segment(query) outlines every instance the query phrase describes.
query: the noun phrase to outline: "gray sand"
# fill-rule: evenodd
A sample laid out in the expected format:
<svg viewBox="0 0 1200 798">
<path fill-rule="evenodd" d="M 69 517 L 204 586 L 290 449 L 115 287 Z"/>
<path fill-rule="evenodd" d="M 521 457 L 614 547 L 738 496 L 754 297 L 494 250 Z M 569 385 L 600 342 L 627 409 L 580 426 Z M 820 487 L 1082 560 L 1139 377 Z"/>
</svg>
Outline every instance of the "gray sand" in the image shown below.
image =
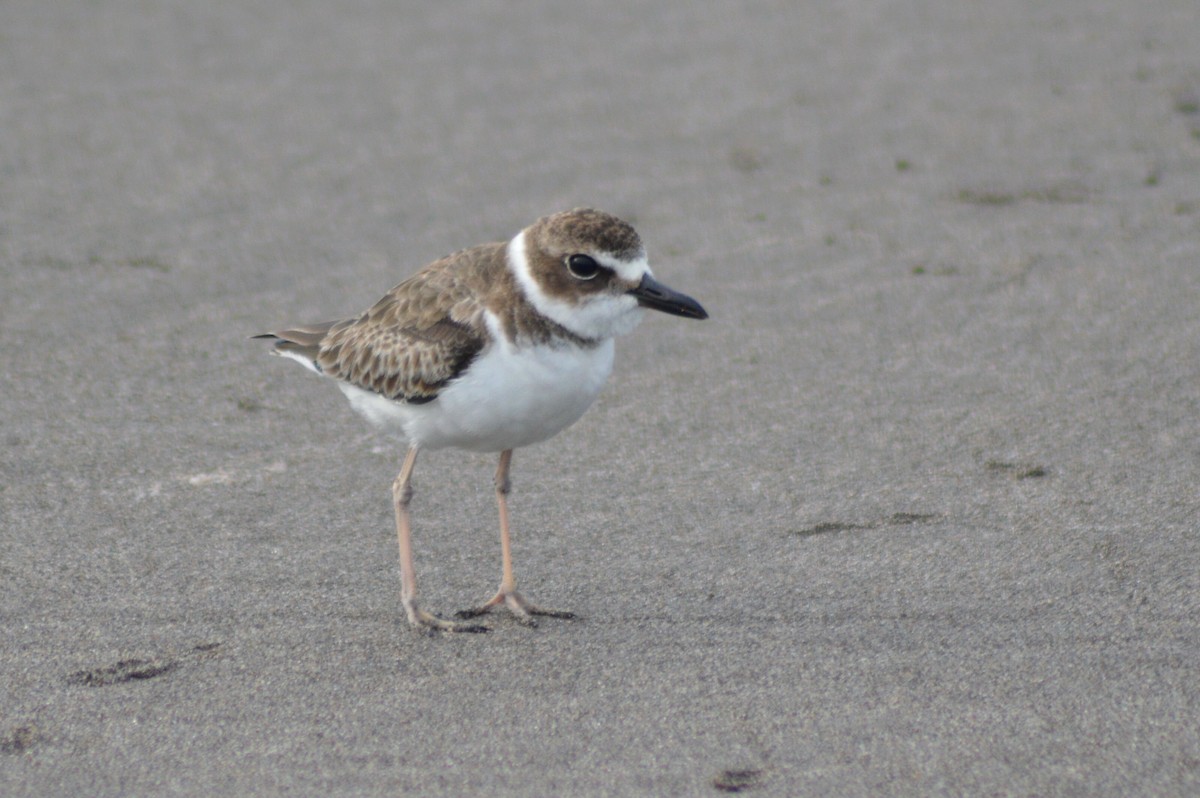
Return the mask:
<svg viewBox="0 0 1200 798">
<path fill-rule="evenodd" d="M 503 3 L 9 3 L 0 14 L 0 606 L 0 795 L 724 795 L 1197 795 L 1200 784 L 1200 24 L 1194 0 L 1004 0 L 1000 2 L 627 4 Z M 403 452 L 352 414 L 337 390 L 245 338 L 266 328 L 356 313 L 425 262 L 465 245 L 507 237 L 541 214 L 585 203 L 629 217 L 647 240 L 658 277 L 707 305 L 709 322 L 654 317 L 618 346 L 617 372 L 592 411 L 563 435 L 515 455 L 513 504 L 517 576 L 531 597 L 584 615 L 531 630 L 499 617 L 490 635 L 422 638 L 403 623 L 389 489 Z M 490 596 L 500 576 L 490 457 L 439 451 L 418 464 L 414 509 L 417 562 L 427 607 L 446 613 Z"/>
</svg>

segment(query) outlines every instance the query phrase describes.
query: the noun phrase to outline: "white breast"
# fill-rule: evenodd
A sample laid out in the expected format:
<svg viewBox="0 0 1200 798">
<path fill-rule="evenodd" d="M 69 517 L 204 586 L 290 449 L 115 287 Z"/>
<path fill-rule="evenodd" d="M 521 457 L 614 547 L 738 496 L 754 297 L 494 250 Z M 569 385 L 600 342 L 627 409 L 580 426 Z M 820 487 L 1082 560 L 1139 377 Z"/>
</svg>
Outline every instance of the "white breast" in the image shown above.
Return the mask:
<svg viewBox="0 0 1200 798">
<path fill-rule="evenodd" d="M 613 368 L 614 344 L 612 338 L 586 348 L 568 344 L 516 347 L 498 336 L 456 381 L 452 382 L 432 403 L 408 406 L 339 382 L 354 408 L 373 422 L 400 432 L 409 441 L 427 449 L 453 447 L 491 453 L 547 440 L 579 419 L 596 398 Z"/>
</svg>

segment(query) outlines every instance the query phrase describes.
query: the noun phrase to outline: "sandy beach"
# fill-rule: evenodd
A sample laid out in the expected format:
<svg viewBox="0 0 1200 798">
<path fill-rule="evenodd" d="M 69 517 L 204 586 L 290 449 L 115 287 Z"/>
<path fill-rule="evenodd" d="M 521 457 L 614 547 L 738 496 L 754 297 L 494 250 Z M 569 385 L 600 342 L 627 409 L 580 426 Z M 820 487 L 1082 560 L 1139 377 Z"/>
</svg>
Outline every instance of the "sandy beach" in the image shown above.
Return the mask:
<svg viewBox="0 0 1200 798">
<path fill-rule="evenodd" d="M 1195 796 L 1200 790 L 1200 25 L 1194 0 L 949 3 L 386 3 L 117 3 L 11 3 L 0 15 L 0 788 L 4 796 L 823 796 Z M 538 216 L 585 204 L 628 218 L 646 241 L 656 277 L 701 301 L 712 316 L 701 324 L 655 315 L 618 343 L 614 376 L 584 419 L 549 442 L 515 452 L 511 501 L 517 578 L 529 596 L 580 615 L 529 629 L 497 616 L 488 635 L 420 636 L 403 619 L 390 488 L 404 448 L 358 419 L 335 387 L 269 354 L 252 333 L 357 313 L 422 265 L 466 245 L 507 239 Z M 413 506 L 415 552 L 426 607 L 447 614 L 490 597 L 501 575 L 491 456 L 444 451 L 421 457 Z"/>
</svg>

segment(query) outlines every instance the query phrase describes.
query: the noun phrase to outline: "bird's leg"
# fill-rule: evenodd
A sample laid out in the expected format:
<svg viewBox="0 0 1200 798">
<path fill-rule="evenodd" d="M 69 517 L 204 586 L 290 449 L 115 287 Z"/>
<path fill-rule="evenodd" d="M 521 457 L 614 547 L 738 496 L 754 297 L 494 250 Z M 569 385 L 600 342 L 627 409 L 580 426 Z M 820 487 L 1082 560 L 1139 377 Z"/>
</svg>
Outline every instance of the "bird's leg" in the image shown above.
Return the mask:
<svg viewBox="0 0 1200 798">
<path fill-rule="evenodd" d="M 459 612 L 455 615 L 460 618 L 472 618 L 488 613 L 495 607 L 502 604 L 510 610 L 521 623 L 530 626 L 538 625 L 532 616 L 541 616 L 561 618 L 575 618 L 573 613 L 541 608 L 524 598 L 516 589 L 512 563 L 507 497 L 511 489 L 511 483 L 508 476 L 512 457 L 512 449 L 501 452 L 495 478 L 495 487 L 500 524 L 502 563 L 502 581 L 496 594 L 481 606 Z"/>
<path fill-rule="evenodd" d="M 412 495 L 411 478 L 419 449 L 414 446 L 409 449 L 400 472 L 393 484 L 393 493 L 401 566 L 401 598 L 410 624 L 417 628 L 431 632 L 439 631 L 452 632 L 484 632 L 489 630 L 484 626 L 456 623 L 444 620 L 418 607 L 416 602 L 417 586 L 411 543 L 411 528 L 408 508 Z"/>
</svg>

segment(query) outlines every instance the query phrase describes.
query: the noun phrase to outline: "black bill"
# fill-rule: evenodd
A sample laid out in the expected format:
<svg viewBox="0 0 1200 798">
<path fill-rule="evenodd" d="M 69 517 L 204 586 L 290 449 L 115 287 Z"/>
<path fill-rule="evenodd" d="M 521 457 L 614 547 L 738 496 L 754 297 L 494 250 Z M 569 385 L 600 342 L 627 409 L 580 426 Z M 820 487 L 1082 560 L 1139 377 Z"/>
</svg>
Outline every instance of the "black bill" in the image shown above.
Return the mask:
<svg viewBox="0 0 1200 798">
<path fill-rule="evenodd" d="M 658 282 L 648 274 L 645 274 L 636 288 L 627 292 L 636 298 L 641 306 L 688 318 L 706 319 L 709 315 L 695 299 L 674 290 Z"/>
</svg>

